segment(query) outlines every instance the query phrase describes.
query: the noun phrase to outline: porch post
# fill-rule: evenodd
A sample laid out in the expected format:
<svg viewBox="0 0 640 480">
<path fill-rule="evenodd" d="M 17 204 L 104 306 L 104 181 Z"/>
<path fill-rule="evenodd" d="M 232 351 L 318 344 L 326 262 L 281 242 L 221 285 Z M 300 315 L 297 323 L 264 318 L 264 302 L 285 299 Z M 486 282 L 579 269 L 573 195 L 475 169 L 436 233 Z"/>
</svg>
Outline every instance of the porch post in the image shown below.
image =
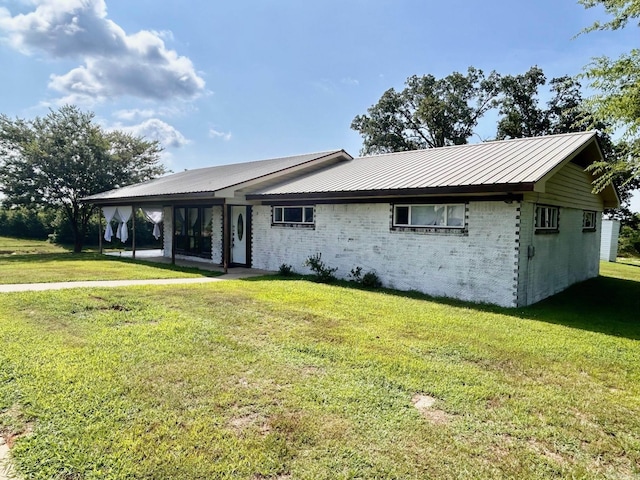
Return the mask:
<svg viewBox="0 0 640 480">
<path fill-rule="evenodd" d="M 99 239 L 99 253 L 101 254 L 103 253 L 102 234 L 102 211 L 101 207 L 98 207 L 98 217 Z"/>
<path fill-rule="evenodd" d="M 175 225 L 176 219 L 176 208 L 174 204 L 171 208 L 172 208 L 172 214 L 171 237 L 172 238 L 171 245 L 171 264 L 175 266 L 176 254 L 176 233 L 175 235 L 176 229 Z"/>
<path fill-rule="evenodd" d="M 135 259 L 136 257 L 136 223 L 135 218 L 136 216 L 135 205 L 132 205 L 132 258 Z"/>
</svg>

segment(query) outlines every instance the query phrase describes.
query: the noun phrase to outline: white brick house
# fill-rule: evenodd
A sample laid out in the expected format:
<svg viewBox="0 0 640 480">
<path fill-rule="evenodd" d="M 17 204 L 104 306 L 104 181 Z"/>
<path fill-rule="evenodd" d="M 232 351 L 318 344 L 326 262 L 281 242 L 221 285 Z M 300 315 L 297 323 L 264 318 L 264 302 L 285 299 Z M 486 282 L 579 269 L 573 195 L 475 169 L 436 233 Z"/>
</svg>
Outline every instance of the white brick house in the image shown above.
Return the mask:
<svg viewBox="0 0 640 480">
<path fill-rule="evenodd" d="M 354 267 L 375 271 L 386 287 L 512 307 L 529 305 L 558 292 L 572 284 L 599 275 L 600 217 L 603 208 L 619 206 L 617 194 L 611 186 L 599 194 L 592 194 L 592 176 L 584 168 L 602 157 L 595 133 L 588 132 L 353 158 L 343 150 L 188 171 L 90 197 L 86 200 L 103 205 L 162 205 L 164 212 L 164 252 L 167 257 L 197 257 L 217 264 L 246 266 L 275 271 L 283 264 L 291 265 L 296 272 L 307 272 L 302 263 L 317 252 L 328 265 L 338 267 L 337 276 L 345 278 Z"/>
</svg>

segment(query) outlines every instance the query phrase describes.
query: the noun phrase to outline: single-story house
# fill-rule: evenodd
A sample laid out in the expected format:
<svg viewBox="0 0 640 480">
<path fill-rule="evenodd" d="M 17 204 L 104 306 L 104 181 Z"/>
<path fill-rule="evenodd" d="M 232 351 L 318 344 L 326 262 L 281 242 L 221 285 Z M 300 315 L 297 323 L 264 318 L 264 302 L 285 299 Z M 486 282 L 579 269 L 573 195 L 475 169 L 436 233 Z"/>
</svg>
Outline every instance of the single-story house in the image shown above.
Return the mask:
<svg viewBox="0 0 640 480">
<path fill-rule="evenodd" d="M 385 286 L 403 290 L 415 290 L 434 295 L 512 307 L 529 305 L 599 273 L 601 211 L 619 206 L 619 197 L 611 185 L 596 195 L 592 191 L 593 176 L 584 168 L 603 157 L 595 132 L 585 132 L 420 150 L 355 158 L 341 150 L 190 170 L 87 197 L 85 201 L 111 208 L 110 215 L 119 207 L 144 207 L 162 217 L 164 229 L 164 255 L 173 258 L 196 258 L 230 267 L 237 265 L 275 271 L 284 263 L 299 272 L 309 271 L 302 265 L 309 256 L 320 253 L 325 264 L 338 268 L 337 275 L 345 278 L 354 267 L 375 271 Z"/>
</svg>

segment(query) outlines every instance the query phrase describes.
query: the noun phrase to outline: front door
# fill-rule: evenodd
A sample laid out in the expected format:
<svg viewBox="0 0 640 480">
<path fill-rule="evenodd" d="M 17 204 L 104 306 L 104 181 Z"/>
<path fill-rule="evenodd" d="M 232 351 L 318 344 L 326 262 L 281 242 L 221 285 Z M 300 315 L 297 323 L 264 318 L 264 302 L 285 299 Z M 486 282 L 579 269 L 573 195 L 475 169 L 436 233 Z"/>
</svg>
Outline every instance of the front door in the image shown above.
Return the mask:
<svg viewBox="0 0 640 480">
<path fill-rule="evenodd" d="M 247 222 L 247 206 L 231 206 L 231 236 L 232 240 L 231 251 L 231 263 L 245 265 L 247 264 L 247 239 L 248 235 Z"/>
</svg>

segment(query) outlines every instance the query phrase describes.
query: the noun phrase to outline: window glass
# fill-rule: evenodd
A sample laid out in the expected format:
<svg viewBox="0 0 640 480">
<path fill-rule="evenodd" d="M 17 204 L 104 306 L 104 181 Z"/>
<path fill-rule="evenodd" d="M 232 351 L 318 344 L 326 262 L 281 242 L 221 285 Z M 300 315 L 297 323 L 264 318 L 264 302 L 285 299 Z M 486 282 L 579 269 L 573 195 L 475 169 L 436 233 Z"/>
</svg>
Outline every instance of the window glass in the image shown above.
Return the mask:
<svg viewBox="0 0 640 480">
<path fill-rule="evenodd" d="M 302 214 L 302 207 L 284 207 L 284 222 L 299 223 L 303 221 Z"/>
<path fill-rule="evenodd" d="M 464 226 L 464 218 L 465 210 L 464 205 L 447 205 L 447 226 L 453 226 L 457 227 Z"/>
<path fill-rule="evenodd" d="M 293 206 L 291 207 L 275 206 L 272 207 L 273 223 L 291 223 L 314 224 L 314 207 L 310 206 Z"/>
<path fill-rule="evenodd" d="M 593 211 L 584 211 L 583 214 L 583 228 L 586 229 L 595 229 L 596 227 L 596 213 Z"/>
<path fill-rule="evenodd" d="M 438 204 L 436 205 L 418 205 L 396 206 L 394 212 L 394 225 L 403 226 L 403 225 L 421 227 L 464 227 L 465 211 L 465 204 Z"/>
<path fill-rule="evenodd" d="M 203 236 L 211 236 L 212 232 L 212 213 L 213 213 L 211 208 L 208 207 L 203 209 Z"/>
<path fill-rule="evenodd" d="M 436 206 L 430 205 L 415 205 L 411 207 L 411 225 L 421 226 L 438 225 L 439 217 L 438 212 Z"/>
<path fill-rule="evenodd" d="M 304 212 L 305 217 L 304 219 L 305 223 L 313 223 L 314 221 L 314 211 L 313 207 L 305 207 L 304 210 L 305 214 Z"/>
<path fill-rule="evenodd" d="M 395 209 L 395 224 L 402 225 L 409 225 L 409 206 L 396 206 Z"/>
<path fill-rule="evenodd" d="M 558 215 L 559 211 L 557 207 L 536 206 L 536 210 L 535 227 L 542 230 L 558 230 Z"/>
<path fill-rule="evenodd" d="M 174 220 L 175 227 L 175 234 L 182 235 L 186 234 L 185 223 L 185 208 L 175 208 L 175 222 Z"/>
</svg>

